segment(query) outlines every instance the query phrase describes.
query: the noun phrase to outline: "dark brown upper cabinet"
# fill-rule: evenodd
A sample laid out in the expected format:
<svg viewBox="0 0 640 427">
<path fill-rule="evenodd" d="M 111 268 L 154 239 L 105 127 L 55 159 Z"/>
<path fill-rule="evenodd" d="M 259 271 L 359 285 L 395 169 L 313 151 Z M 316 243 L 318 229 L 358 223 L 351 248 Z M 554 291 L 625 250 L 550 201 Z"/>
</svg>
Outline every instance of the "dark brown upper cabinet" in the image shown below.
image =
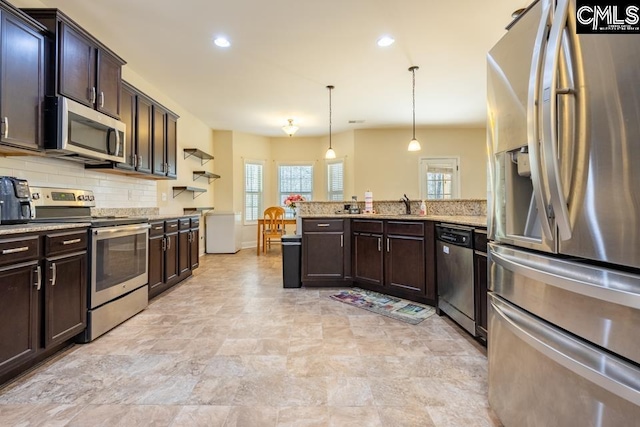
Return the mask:
<svg viewBox="0 0 640 427">
<path fill-rule="evenodd" d="M 100 42 L 58 9 L 22 9 L 29 15 L 44 25 L 50 33 L 51 38 L 56 43 L 51 43 L 49 52 L 51 72 L 48 81 L 47 94 L 60 94 L 116 118 L 120 118 L 121 76 L 121 69 L 126 62 Z"/>
<path fill-rule="evenodd" d="M 45 28 L 16 10 L 11 9 L 8 5 L 0 4 L 0 70 L 0 152 L 10 152 L 16 149 L 21 150 L 39 151 L 42 147 L 42 108 L 44 96 L 45 74 Z"/>
</svg>

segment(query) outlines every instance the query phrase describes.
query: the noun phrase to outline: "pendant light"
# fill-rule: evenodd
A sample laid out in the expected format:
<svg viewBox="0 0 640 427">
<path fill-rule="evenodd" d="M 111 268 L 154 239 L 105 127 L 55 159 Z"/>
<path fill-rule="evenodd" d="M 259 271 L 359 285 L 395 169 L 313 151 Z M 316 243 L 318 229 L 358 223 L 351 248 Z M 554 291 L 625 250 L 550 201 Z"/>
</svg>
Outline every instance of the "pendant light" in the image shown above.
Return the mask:
<svg viewBox="0 0 640 427">
<path fill-rule="evenodd" d="M 334 159 L 336 158 L 336 154 L 335 152 L 332 148 L 332 141 L 331 128 L 332 122 L 331 118 L 332 114 L 331 103 L 331 93 L 335 86 L 329 85 L 328 84 L 327 88 L 329 91 L 329 147 L 325 155 L 326 160 L 327 159 Z"/>
<path fill-rule="evenodd" d="M 415 135 L 415 71 L 420 68 L 417 66 L 413 66 L 408 69 L 412 74 L 413 78 L 412 93 L 413 105 L 412 109 L 413 113 L 413 136 L 408 146 L 408 151 L 412 152 L 421 150 L 421 146 Z"/>
<path fill-rule="evenodd" d="M 283 126 L 282 129 L 285 133 L 291 137 L 295 134 L 299 127 L 293 124 L 293 119 L 288 119 L 288 125 Z"/>
</svg>

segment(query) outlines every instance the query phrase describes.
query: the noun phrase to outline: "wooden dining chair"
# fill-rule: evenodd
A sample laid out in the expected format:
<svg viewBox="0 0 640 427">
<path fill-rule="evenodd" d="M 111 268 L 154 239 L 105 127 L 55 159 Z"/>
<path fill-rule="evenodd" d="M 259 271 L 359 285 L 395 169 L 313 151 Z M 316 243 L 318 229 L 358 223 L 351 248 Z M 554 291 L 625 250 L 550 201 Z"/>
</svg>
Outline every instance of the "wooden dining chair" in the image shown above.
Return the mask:
<svg viewBox="0 0 640 427">
<path fill-rule="evenodd" d="M 262 246 L 263 252 L 266 252 L 267 243 L 270 249 L 272 239 L 273 240 L 280 240 L 285 233 L 285 225 L 284 223 L 285 209 L 279 206 L 275 206 L 265 209 L 263 217 L 264 220 L 262 238 Z"/>
</svg>

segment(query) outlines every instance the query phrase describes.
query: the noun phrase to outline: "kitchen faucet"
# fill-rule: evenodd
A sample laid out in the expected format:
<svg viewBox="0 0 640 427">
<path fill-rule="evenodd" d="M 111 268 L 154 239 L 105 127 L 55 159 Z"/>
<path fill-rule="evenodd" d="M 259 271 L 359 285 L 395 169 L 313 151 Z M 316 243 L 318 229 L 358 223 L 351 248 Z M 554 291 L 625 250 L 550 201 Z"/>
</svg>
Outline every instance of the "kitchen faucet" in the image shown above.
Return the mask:
<svg viewBox="0 0 640 427">
<path fill-rule="evenodd" d="M 405 193 L 404 196 L 401 200 L 405 204 L 406 214 L 409 215 L 411 214 L 410 200 L 409 199 Z"/>
</svg>

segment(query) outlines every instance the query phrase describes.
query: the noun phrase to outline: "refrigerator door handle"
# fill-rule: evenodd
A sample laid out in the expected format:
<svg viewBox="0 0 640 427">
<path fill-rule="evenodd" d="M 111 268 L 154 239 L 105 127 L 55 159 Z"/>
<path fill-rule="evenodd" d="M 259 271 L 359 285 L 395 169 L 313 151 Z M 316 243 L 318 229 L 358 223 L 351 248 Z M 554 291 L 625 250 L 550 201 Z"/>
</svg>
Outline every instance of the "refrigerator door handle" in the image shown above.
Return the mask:
<svg viewBox="0 0 640 427">
<path fill-rule="evenodd" d="M 539 126 L 539 101 L 542 60 L 543 44 L 546 39 L 548 26 L 547 25 L 551 8 L 547 3 L 542 13 L 535 40 L 532 59 L 528 95 L 527 120 L 528 147 L 531 169 L 531 179 L 533 187 L 533 193 L 535 202 L 539 215 L 542 232 L 547 239 L 552 240 L 553 236 L 547 208 L 548 205 L 547 198 L 543 192 L 540 150 L 540 139 L 538 130 Z"/>
<path fill-rule="evenodd" d="M 511 249 L 507 249 L 490 244 L 490 257 L 491 261 L 508 270 L 523 276 L 575 294 L 640 310 L 640 277 L 628 274 L 605 269 L 592 267 L 570 262 L 532 255 L 523 255 Z"/>
<path fill-rule="evenodd" d="M 547 45 L 547 53 L 545 57 L 543 70 L 542 111 L 542 141 L 546 174 L 549 186 L 551 204 L 561 240 L 570 240 L 572 233 L 566 198 L 562 186 L 562 181 L 560 177 L 557 118 L 557 98 L 558 94 L 573 95 L 574 91 L 570 88 L 559 89 L 557 86 L 559 62 L 563 36 L 566 25 L 570 0 L 558 0 L 554 14 Z"/>
<path fill-rule="evenodd" d="M 569 370 L 604 389 L 636 405 L 640 405 L 640 388 L 636 380 L 640 375 L 640 370 L 629 363 L 611 356 L 593 347 L 589 346 L 558 329 L 549 326 L 537 320 L 523 311 L 511 306 L 490 293 L 490 306 L 508 329 L 521 340 L 547 357 Z"/>
</svg>

